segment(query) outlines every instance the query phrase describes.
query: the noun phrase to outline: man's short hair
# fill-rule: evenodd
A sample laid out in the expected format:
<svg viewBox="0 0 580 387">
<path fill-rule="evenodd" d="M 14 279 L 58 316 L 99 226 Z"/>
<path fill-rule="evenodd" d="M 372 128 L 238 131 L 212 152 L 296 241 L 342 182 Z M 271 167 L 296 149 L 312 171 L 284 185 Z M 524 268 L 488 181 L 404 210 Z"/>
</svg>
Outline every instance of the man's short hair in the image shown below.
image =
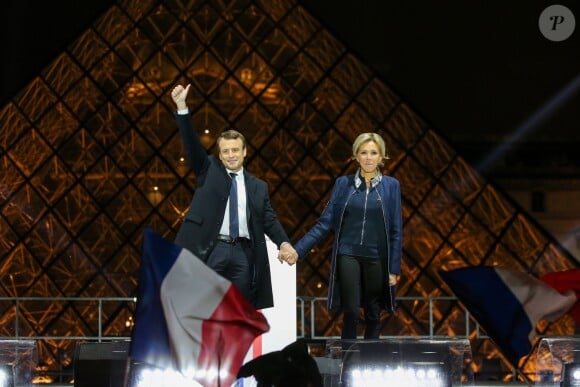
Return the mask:
<svg viewBox="0 0 580 387">
<path fill-rule="evenodd" d="M 223 132 L 218 136 L 217 141 L 218 148 L 219 150 L 219 145 L 221 140 L 224 139 L 231 140 L 240 139 L 242 140 L 243 148 L 246 148 L 246 140 L 243 134 L 234 129 L 230 129 Z"/>
</svg>

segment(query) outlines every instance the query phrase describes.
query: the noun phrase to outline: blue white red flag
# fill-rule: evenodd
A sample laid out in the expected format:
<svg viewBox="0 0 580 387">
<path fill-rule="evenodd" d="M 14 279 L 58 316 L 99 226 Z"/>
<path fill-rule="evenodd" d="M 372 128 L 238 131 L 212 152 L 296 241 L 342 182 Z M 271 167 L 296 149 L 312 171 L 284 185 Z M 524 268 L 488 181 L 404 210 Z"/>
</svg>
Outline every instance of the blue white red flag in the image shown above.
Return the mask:
<svg viewBox="0 0 580 387">
<path fill-rule="evenodd" d="M 567 294 L 561 294 L 532 275 L 512 269 L 480 266 L 439 272 L 443 279 L 489 336 L 498 346 L 510 362 L 517 366 L 520 358 L 530 353 L 536 333 L 535 328 L 540 320 L 554 321 L 567 312 L 576 303 L 576 296 L 571 292 Z"/>
<path fill-rule="evenodd" d="M 549 273 L 541 277 L 540 280 L 553 288 L 562 294 L 566 294 L 570 292 L 574 292 L 578 301 L 580 298 L 580 269 L 570 269 L 567 270 Z M 580 325 L 580 302 L 577 301 L 571 309 L 567 312 L 574 320 L 577 325 Z"/>
<path fill-rule="evenodd" d="M 189 251 L 166 240 L 150 229 L 145 229 L 136 309 L 130 354 L 132 360 L 143 362 L 165 370 L 178 371 L 188 379 L 196 381 L 204 386 L 229 386 L 233 383 L 246 354 L 254 339 L 270 329 L 264 316 L 255 309 L 230 282 L 217 274 Z"/>
</svg>

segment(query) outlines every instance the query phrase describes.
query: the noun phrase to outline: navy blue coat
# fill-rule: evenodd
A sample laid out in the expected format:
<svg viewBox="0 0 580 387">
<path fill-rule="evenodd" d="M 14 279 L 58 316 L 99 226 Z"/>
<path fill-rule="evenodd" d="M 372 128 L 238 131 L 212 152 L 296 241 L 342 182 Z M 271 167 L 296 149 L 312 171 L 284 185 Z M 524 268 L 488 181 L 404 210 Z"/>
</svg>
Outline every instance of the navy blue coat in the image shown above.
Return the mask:
<svg viewBox="0 0 580 387">
<path fill-rule="evenodd" d="M 231 179 L 221 161 L 216 157 L 209 155 L 201 143 L 192 122 L 190 114 L 180 115 L 176 113 L 176 118 L 184 146 L 186 158 L 196 177 L 196 189 L 190 206 L 181 225 L 176 237 L 176 244 L 188 249 L 205 262 L 208 258 L 216 243 L 222 223 L 231 185 Z M 273 307 L 273 299 L 270 269 L 265 236 L 266 234 L 278 247 L 289 239 L 271 206 L 267 183 L 255 177 L 244 168 L 244 175 L 248 206 L 247 211 L 252 252 L 255 264 L 255 280 L 256 284 L 254 306 L 258 309 Z"/>
<path fill-rule="evenodd" d="M 299 255 L 300 259 L 304 259 L 313 247 L 319 243 L 332 229 L 334 233 L 334 240 L 331 258 L 331 269 L 329 281 L 327 308 L 332 311 L 339 310 L 341 306 L 340 293 L 337 286 L 336 265 L 339 238 L 343 217 L 348 201 L 356 189 L 355 175 L 337 177 L 330 199 L 317 222 L 294 246 Z M 386 234 L 384 248 L 379 248 L 380 257 L 385 275 L 384 284 L 385 289 L 382 293 L 386 297 L 380 302 L 391 311 L 395 304 L 394 287 L 388 287 L 388 273 L 399 274 L 401 270 L 402 246 L 402 216 L 400 184 L 395 178 L 383 175 L 376 187 L 381 199 L 382 208 Z"/>
</svg>

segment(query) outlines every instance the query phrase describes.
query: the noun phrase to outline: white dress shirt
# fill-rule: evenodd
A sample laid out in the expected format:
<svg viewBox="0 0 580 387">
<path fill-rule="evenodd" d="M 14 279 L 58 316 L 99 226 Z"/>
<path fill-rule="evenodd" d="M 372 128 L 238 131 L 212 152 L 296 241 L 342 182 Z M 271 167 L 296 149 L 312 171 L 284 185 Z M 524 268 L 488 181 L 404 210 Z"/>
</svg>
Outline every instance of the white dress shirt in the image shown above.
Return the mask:
<svg viewBox="0 0 580 387">
<path fill-rule="evenodd" d="M 245 182 L 243 172 L 243 168 L 236 172 L 234 172 L 226 168 L 227 174 L 236 173 L 238 204 L 239 232 L 239 237 L 247 238 L 250 239 L 248 228 L 247 207 L 247 200 Z M 229 211 L 230 201 L 228 200 L 224 214 L 222 226 L 220 230 L 220 234 L 229 235 Z"/>
</svg>

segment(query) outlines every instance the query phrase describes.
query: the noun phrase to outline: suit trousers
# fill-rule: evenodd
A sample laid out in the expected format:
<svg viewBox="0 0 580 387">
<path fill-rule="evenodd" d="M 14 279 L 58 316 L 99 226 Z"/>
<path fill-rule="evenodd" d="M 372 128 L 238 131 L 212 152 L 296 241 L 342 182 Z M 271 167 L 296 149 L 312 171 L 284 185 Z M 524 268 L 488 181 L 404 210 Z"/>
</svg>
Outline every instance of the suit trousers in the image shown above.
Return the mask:
<svg viewBox="0 0 580 387">
<path fill-rule="evenodd" d="M 254 293 L 255 289 L 254 276 L 254 266 L 251 262 L 251 249 L 249 240 L 239 240 L 232 244 L 218 241 L 207 259 L 206 264 L 223 277 L 229 280 L 242 294 L 250 303 L 254 304 Z"/>
<path fill-rule="evenodd" d="M 343 326 L 341 338 L 346 339 L 356 339 L 357 335 L 357 322 L 359 318 L 361 303 L 364 309 L 365 323 L 365 333 L 364 337 L 368 339 L 375 339 L 379 337 L 380 329 L 380 314 L 381 310 L 380 301 L 384 278 L 380 260 L 371 258 L 350 256 L 348 255 L 338 255 L 338 267 L 339 287 L 342 305 L 343 315 Z"/>
</svg>

